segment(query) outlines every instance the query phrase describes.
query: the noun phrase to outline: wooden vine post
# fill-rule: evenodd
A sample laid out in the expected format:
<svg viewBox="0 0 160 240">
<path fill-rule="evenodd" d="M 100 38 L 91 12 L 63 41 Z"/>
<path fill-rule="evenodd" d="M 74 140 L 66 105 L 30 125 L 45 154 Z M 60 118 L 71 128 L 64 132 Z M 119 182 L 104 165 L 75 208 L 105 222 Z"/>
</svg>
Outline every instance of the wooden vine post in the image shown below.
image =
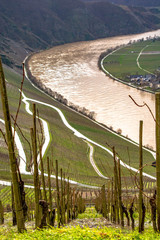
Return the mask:
<svg viewBox="0 0 160 240">
<path fill-rule="evenodd" d="M 122 186 L 121 179 L 121 172 L 120 159 L 118 159 L 118 190 L 119 204 L 120 216 L 121 226 L 124 227 L 124 216 L 122 206 L 122 192 L 121 187 L 122 189 L 121 184 Z"/>
<path fill-rule="evenodd" d="M 105 185 L 103 185 L 101 189 L 101 193 L 102 203 L 102 214 L 104 218 L 107 218 L 107 209 L 106 198 Z"/>
<path fill-rule="evenodd" d="M 48 181 L 49 195 L 49 207 L 51 211 L 52 209 L 52 200 L 51 185 L 51 176 L 50 178 L 51 174 L 50 167 L 49 157 L 47 157 L 47 167 L 48 177 Z"/>
<path fill-rule="evenodd" d="M 64 224 L 66 224 L 66 215 L 65 217 L 66 213 L 65 215 L 66 211 L 66 196 L 65 198 L 66 193 L 65 188 L 66 190 L 66 185 L 65 176 L 65 172 L 63 175 L 63 214 Z"/>
<path fill-rule="evenodd" d="M 56 201 L 57 205 L 57 217 L 58 227 L 60 227 L 60 193 L 59 189 L 58 174 L 58 162 L 56 159 L 56 183 L 57 197 Z"/>
<path fill-rule="evenodd" d="M 156 118 L 156 169 L 157 185 L 157 197 L 156 195 L 157 203 L 157 230 L 160 231 L 160 93 L 156 93 L 155 96 L 155 102 Z"/>
<path fill-rule="evenodd" d="M 11 184 L 11 192 L 12 206 L 12 220 L 13 226 L 16 226 L 17 224 L 16 214 L 15 209 L 14 197 L 13 188 L 13 184 Z"/>
<path fill-rule="evenodd" d="M 115 149 L 113 146 L 113 150 L 114 164 L 114 196 L 115 212 L 115 222 L 119 224 L 119 204 L 118 189 L 118 174 L 117 163 Z"/>
<path fill-rule="evenodd" d="M 70 187 L 69 178 L 68 176 L 67 189 L 67 223 L 69 223 L 70 217 Z"/>
<path fill-rule="evenodd" d="M 111 210 L 110 212 L 111 207 L 110 209 L 111 202 L 110 191 L 110 181 L 108 181 L 108 185 L 107 198 L 108 214 L 108 222 L 110 219 L 110 214 Z"/>
<path fill-rule="evenodd" d="M 33 104 L 33 129 L 31 129 L 32 146 L 33 150 L 33 154 L 34 170 L 34 182 L 35 198 L 35 226 L 36 228 L 40 226 L 41 219 L 40 218 L 40 209 L 39 202 L 40 198 L 39 177 L 38 171 L 37 154 L 37 145 L 36 122 L 36 106 L 37 105 Z"/>
<path fill-rule="evenodd" d="M 3 71 L 1 59 L 0 60 L 0 85 L 1 99 L 4 117 L 7 140 L 8 149 L 10 162 L 12 178 L 13 188 L 15 202 L 15 206 L 17 221 L 17 226 L 18 232 L 22 232 L 25 230 L 24 217 L 21 199 L 21 197 L 18 179 L 17 166 L 17 160 L 15 154 L 14 144 L 14 140 L 12 132 L 11 120 L 10 115 L 8 100 L 6 88 L 4 73 Z"/>
<path fill-rule="evenodd" d="M 143 165 L 143 157 L 142 140 L 143 125 L 143 121 L 140 121 L 139 134 L 139 232 L 140 232 L 144 231 L 143 218 L 143 169 L 142 171 Z"/>
<path fill-rule="evenodd" d="M 42 154 L 42 147 L 40 144 L 39 149 L 40 159 L 41 173 L 41 178 L 43 189 L 43 198 L 47 203 L 47 198 L 46 187 L 44 173 L 43 159 Z"/>
<path fill-rule="evenodd" d="M 149 201 L 151 206 L 151 217 L 153 225 L 153 228 L 155 232 L 157 232 L 157 228 L 156 217 L 156 190 L 155 192 L 152 197 L 151 197 Z"/>
<path fill-rule="evenodd" d="M 4 224 L 4 210 L 1 199 L 0 201 L 0 225 Z"/>
<path fill-rule="evenodd" d="M 61 167 L 60 171 L 61 179 L 61 195 L 60 204 L 61 208 L 60 206 L 61 212 L 61 223 L 63 226 L 64 222 L 64 212 L 63 199 L 64 191 L 63 190 L 64 188 L 63 183 L 64 185 L 63 178 L 63 172 Z"/>
<path fill-rule="evenodd" d="M 114 207 L 114 199 L 113 186 L 113 178 L 112 176 L 111 183 L 111 222 L 115 222 L 115 218 Z"/>
</svg>

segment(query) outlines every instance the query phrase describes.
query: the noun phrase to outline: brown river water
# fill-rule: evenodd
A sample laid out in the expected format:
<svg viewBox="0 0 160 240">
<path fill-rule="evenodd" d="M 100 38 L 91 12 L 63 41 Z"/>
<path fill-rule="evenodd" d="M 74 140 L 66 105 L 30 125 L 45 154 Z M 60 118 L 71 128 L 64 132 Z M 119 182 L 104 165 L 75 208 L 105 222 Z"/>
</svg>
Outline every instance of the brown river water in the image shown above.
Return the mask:
<svg viewBox="0 0 160 240">
<path fill-rule="evenodd" d="M 29 63 L 30 70 L 35 77 L 44 83 L 48 87 L 64 96 L 68 100 L 81 107 L 85 107 L 91 111 L 96 112 L 96 120 L 101 123 L 103 123 L 109 127 L 112 126 L 114 130 L 121 129 L 123 135 L 128 137 L 137 142 L 139 137 L 139 121 L 144 120 L 143 135 L 143 144 L 151 146 L 155 148 L 155 125 L 150 113 L 146 107 L 142 108 L 137 107 L 127 95 L 131 95 L 137 103 L 142 104 L 144 102 L 148 104 L 153 112 L 154 114 L 154 103 L 155 105 L 154 95 L 128 86 L 114 80 L 106 76 L 103 72 L 99 70 L 97 64 L 99 55 L 109 48 L 117 46 L 117 45 L 126 44 L 131 40 L 135 40 L 152 36 L 160 36 L 160 30 L 136 35 L 131 35 L 108 38 L 85 42 L 79 42 L 57 46 L 45 51 L 33 55 Z"/>
</svg>

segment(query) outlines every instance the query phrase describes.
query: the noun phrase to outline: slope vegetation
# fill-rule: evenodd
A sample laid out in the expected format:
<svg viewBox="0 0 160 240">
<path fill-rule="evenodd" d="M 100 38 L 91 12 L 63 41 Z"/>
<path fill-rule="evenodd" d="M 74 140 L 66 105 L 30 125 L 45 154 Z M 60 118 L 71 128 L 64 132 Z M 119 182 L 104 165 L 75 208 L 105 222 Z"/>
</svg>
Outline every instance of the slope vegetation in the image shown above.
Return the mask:
<svg viewBox="0 0 160 240">
<path fill-rule="evenodd" d="M 51 108 L 37 104 L 40 116 L 48 122 L 49 130 L 50 128 L 51 141 L 44 156 L 44 166 L 46 171 L 46 159 L 48 155 L 52 161 L 53 166 L 52 169 L 54 174 L 54 168 L 55 160 L 58 159 L 59 165 L 70 179 L 73 179 L 79 182 L 95 185 L 102 185 L 106 180 L 98 175 L 89 160 L 89 150 L 87 144 L 81 139 L 73 134 L 73 132 L 64 125 L 58 113 Z M 138 147 L 130 142 L 123 139 L 107 130 L 83 116 L 78 114 L 47 96 L 36 89 L 25 79 L 23 90 L 26 96 L 30 98 L 53 105 L 62 111 L 70 125 L 79 131 L 80 133 L 105 147 L 106 147 L 106 140 L 111 145 L 108 147 L 112 152 L 112 147 L 114 145 L 123 162 L 128 163 L 128 153 L 130 157 L 129 165 L 138 168 Z M 18 119 L 18 125 L 23 133 L 23 136 L 17 127 L 17 130 L 23 145 L 27 158 L 26 165 L 28 170 L 32 159 L 31 156 L 31 152 L 28 144 L 25 139 L 27 139 L 30 143 L 30 129 L 32 126 L 32 116 L 25 111 L 25 106 L 22 102 L 22 104 Z M 102 174 L 109 178 L 113 176 L 113 157 L 106 151 L 97 145 L 93 144 L 94 150 L 93 157 L 97 167 Z M 12 115 L 15 116 L 19 99 L 19 93 L 18 88 L 20 87 L 21 77 L 6 69 L 5 68 L 5 73 L 7 81 L 7 87 L 11 112 Z M 1 146 L 0 157 L 0 179 L 11 181 L 9 162 L 6 145 L 0 132 L 0 142 Z M 131 171 L 122 166 L 123 178 L 124 183 L 131 184 Z M 150 165 L 154 160 L 153 156 L 148 152 L 144 150 L 144 162 Z M 33 184 L 32 176 L 28 175 L 24 175 L 23 177 L 26 184 Z M 150 166 L 145 168 L 145 172 L 155 175 L 155 169 Z M 39 140 L 41 137 L 41 131 L 38 123 Z M 0 118 L 3 118 L 3 116 L 0 105 Z M 2 125 L 1 127 L 4 133 L 4 126 Z"/>
</svg>

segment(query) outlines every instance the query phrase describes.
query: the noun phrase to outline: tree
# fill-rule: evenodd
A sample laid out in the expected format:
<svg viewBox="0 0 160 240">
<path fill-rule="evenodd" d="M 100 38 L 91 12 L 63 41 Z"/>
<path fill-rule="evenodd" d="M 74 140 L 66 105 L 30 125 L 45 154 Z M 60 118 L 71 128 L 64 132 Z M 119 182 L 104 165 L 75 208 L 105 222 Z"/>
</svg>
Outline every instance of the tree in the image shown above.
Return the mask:
<svg viewBox="0 0 160 240">
<path fill-rule="evenodd" d="M 24 218 L 22 204 L 21 200 L 21 196 L 18 178 L 18 171 L 17 173 L 18 168 L 17 161 L 15 153 L 14 140 L 14 138 L 12 134 L 12 130 L 10 114 L 9 109 L 8 99 L 7 95 L 5 79 L 3 70 L 2 65 L 1 58 L 0 61 L 0 84 L 1 98 L 3 111 L 5 123 L 6 134 L 7 138 L 7 142 L 9 155 L 11 170 L 13 186 L 13 190 L 15 202 L 15 207 L 17 220 L 17 224 L 18 232 L 23 232 L 25 229 Z"/>
</svg>

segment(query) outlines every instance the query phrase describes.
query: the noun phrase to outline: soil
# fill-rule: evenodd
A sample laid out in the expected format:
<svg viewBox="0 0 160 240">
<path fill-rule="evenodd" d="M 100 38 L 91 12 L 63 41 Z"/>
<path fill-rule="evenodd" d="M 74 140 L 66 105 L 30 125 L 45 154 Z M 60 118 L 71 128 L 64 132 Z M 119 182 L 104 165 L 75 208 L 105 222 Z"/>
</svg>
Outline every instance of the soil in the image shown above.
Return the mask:
<svg viewBox="0 0 160 240">
<path fill-rule="evenodd" d="M 81 227 L 81 228 L 85 227 L 94 228 L 101 228 L 106 226 L 107 227 L 112 227 L 114 226 L 115 228 L 115 225 L 109 222 L 103 217 L 99 218 L 90 218 L 76 219 L 70 222 L 67 226 L 77 226 L 77 225 Z"/>
</svg>

